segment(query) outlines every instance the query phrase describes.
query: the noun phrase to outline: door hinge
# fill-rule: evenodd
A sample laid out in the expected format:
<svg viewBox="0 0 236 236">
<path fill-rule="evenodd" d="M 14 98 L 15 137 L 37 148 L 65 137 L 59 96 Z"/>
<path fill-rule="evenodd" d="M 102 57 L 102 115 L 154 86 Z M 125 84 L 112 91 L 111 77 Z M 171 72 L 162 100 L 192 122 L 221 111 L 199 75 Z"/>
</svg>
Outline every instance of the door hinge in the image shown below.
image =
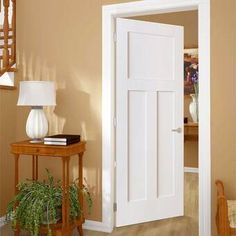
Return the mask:
<svg viewBox="0 0 236 236">
<path fill-rule="evenodd" d="M 113 211 L 116 212 L 117 212 L 117 203 L 114 203 L 113 206 Z"/>
<path fill-rule="evenodd" d="M 116 127 L 117 125 L 117 120 L 114 116 L 113 121 L 113 126 Z"/>
<path fill-rule="evenodd" d="M 117 33 L 115 31 L 113 34 L 113 40 L 116 44 L 117 40 Z"/>
</svg>

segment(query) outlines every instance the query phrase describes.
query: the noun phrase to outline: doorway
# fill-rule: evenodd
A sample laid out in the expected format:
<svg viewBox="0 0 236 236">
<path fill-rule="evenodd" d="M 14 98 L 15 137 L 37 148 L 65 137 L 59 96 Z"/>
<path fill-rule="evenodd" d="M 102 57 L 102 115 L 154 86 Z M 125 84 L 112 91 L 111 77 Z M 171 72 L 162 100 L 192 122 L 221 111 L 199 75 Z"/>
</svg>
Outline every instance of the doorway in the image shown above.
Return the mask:
<svg viewBox="0 0 236 236">
<path fill-rule="evenodd" d="M 103 223 L 113 229 L 114 221 L 113 209 L 114 197 L 114 168 L 116 164 L 114 156 L 115 145 L 114 144 L 114 126 L 116 125 L 114 103 L 115 88 L 114 71 L 114 57 L 115 53 L 114 42 L 114 25 L 116 17 L 125 17 L 137 15 L 143 15 L 167 12 L 179 12 L 185 10 L 198 10 L 199 34 L 199 53 L 201 58 L 200 67 L 200 76 L 207 79 L 200 82 L 199 113 L 200 133 L 199 138 L 199 142 L 200 184 L 200 204 L 199 208 L 200 210 L 199 225 L 200 235 L 210 235 L 210 148 L 210 116 L 209 111 L 210 106 L 209 85 L 210 85 L 209 70 L 209 1 L 187 1 L 189 2 L 172 0 L 166 1 L 148 1 L 135 2 L 104 7 L 103 16 L 103 92 L 103 178 Z"/>
<path fill-rule="evenodd" d="M 191 96 L 197 96 L 198 76 L 198 12 L 194 10 L 175 13 L 156 14 L 126 18 L 118 18 L 116 24 L 116 124 L 116 200 L 117 204 L 116 221 L 116 227 L 181 216 L 186 216 L 178 219 L 182 232 L 191 225 L 191 231 L 193 235 L 197 235 L 198 229 L 198 145 L 197 135 L 198 127 L 197 118 L 193 120 L 189 113 L 189 106 L 192 107 Z M 184 221 L 186 217 L 190 218 L 188 224 Z M 169 221 L 162 221 L 163 225 L 169 224 Z M 172 131 L 178 126 L 179 132 Z M 186 172 L 183 177 L 183 165 Z M 178 87 L 174 86 L 177 81 Z"/>
</svg>

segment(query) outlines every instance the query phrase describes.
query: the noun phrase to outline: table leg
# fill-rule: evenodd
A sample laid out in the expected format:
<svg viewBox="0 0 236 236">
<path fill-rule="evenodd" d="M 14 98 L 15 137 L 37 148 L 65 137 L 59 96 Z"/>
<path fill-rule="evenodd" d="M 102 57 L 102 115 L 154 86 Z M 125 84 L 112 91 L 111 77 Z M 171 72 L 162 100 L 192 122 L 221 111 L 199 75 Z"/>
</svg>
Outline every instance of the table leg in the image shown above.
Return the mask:
<svg viewBox="0 0 236 236">
<path fill-rule="evenodd" d="M 32 179 L 34 180 L 38 180 L 38 156 L 36 155 L 32 155 Z"/>
<path fill-rule="evenodd" d="M 69 225 L 69 221 L 70 217 L 69 218 L 70 210 L 70 205 L 69 192 L 69 188 L 70 170 L 69 172 L 70 157 L 64 157 L 62 158 L 63 162 L 63 176 L 62 187 L 63 191 L 62 202 L 62 228 L 63 236 L 69 235 L 68 230 Z"/>
<path fill-rule="evenodd" d="M 62 159 L 62 227 L 64 227 L 66 222 L 66 204 L 65 199 L 66 193 L 65 195 L 66 183 L 66 160 L 64 156 Z"/>
<path fill-rule="evenodd" d="M 38 157 L 36 154 L 35 159 L 35 171 L 36 169 L 35 175 L 35 179 L 38 180 Z"/>
<path fill-rule="evenodd" d="M 77 155 L 79 156 L 78 166 L 79 164 L 78 168 L 79 184 L 79 188 L 82 189 L 83 187 L 83 154 L 85 153 L 81 153 Z M 80 191 L 78 194 L 78 197 L 82 211 L 83 211 L 83 195 Z M 80 236 L 81 236 L 85 235 L 83 234 L 82 223 L 81 225 L 77 227 L 78 231 Z M 84 215 L 80 216 L 83 217 L 83 216 Z"/>
<path fill-rule="evenodd" d="M 15 156 L 15 196 L 18 192 L 18 186 L 17 188 L 19 181 L 19 157 L 21 157 L 17 154 L 13 155 Z M 15 231 L 14 234 L 15 236 L 19 236 L 20 234 L 20 230 L 18 226 L 17 226 Z"/>
<path fill-rule="evenodd" d="M 18 229 L 16 229 L 15 233 L 14 231 L 14 236 L 20 236 L 20 230 Z"/>
<path fill-rule="evenodd" d="M 35 180 L 35 155 L 32 155 L 32 179 Z"/>
<path fill-rule="evenodd" d="M 17 154 L 13 155 L 15 156 L 15 194 L 19 193 L 18 192 L 18 190 L 17 186 L 19 182 L 19 155 Z"/>
<path fill-rule="evenodd" d="M 81 225 L 77 227 L 78 231 L 80 236 L 81 236 L 85 235 L 83 234 L 82 223 Z"/>
<path fill-rule="evenodd" d="M 78 162 L 79 166 L 79 174 L 78 172 L 79 178 L 79 188 L 82 189 L 83 187 L 83 153 L 80 153 L 79 156 L 79 164 Z M 81 205 L 81 206 L 83 210 L 83 194 L 79 193 L 79 201 Z"/>
<path fill-rule="evenodd" d="M 72 232 L 70 231 L 65 230 L 61 229 L 63 230 L 60 229 L 58 231 L 57 229 L 53 235 L 58 236 L 71 236 L 72 234 Z"/>
<path fill-rule="evenodd" d="M 59 230 L 58 230 L 55 232 L 55 236 L 63 236 L 61 231 Z"/>
<path fill-rule="evenodd" d="M 70 197 L 69 186 L 70 182 L 69 184 L 70 174 L 69 167 L 70 161 L 70 157 L 67 157 L 66 162 L 66 170 L 67 168 L 66 175 L 66 217 L 67 215 L 66 219 L 66 223 L 67 227 L 69 225 L 70 213 Z"/>
</svg>

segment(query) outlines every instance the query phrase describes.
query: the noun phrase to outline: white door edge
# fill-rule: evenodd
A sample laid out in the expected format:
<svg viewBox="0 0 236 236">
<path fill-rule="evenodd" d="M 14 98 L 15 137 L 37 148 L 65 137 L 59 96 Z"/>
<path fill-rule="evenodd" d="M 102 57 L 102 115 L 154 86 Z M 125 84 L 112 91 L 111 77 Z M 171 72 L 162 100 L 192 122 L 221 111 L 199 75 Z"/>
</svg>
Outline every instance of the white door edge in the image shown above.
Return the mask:
<svg viewBox="0 0 236 236">
<path fill-rule="evenodd" d="M 162 13 L 198 9 L 199 41 L 199 55 L 201 59 L 199 63 L 200 69 L 200 76 L 205 79 L 200 81 L 199 88 L 199 167 L 199 236 L 211 236 L 211 156 L 210 117 L 210 0 L 146 0 L 144 1 L 126 3 L 103 6 L 102 57 L 102 92 L 102 172 L 102 190 L 103 194 L 102 207 L 102 223 L 112 230 L 114 227 L 114 219 L 113 204 L 115 200 L 114 194 L 115 190 L 114 181 L 114 133 L 113 118 L 115 117 L 114 110 L 114 90 L 115 86 L 114 75 L 115 70 L 114 65 L 115 52 L 114 47 L 114 41 L 115 17 L 125 17 L 137 15 L 155 14 Z"/>
</svg>

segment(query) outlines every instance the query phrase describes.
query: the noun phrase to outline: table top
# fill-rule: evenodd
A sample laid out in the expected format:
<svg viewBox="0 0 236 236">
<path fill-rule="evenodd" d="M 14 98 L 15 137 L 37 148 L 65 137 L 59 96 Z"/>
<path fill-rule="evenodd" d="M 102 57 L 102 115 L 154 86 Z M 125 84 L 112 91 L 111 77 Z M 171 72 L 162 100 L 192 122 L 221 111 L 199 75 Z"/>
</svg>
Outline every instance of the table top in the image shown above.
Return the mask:
<svg viewBox="0 0 236 236">
<path fill-rule="evenodd" d="M 188 122 L 190 123 L 186 123 L 185 122 L 184 127 L 194 127 L 198 128 L 198 123 Z"/>
<path fill-rule="evenodd" d="M 67 157 L 78 154 L 82 153 L 87 149 L 85 148 L 86 142 L 84 141 L 72 144 L 66 146 L 52 145 L 46 145 L 42 143 L 30 143 L 28 139 L 24 141 L 16 142 L 11 144 L 11 152 L 14 154 L 30 155 L 47 156 L 58 157 L 56 156 L 63 157 Z"/>
</svg>

